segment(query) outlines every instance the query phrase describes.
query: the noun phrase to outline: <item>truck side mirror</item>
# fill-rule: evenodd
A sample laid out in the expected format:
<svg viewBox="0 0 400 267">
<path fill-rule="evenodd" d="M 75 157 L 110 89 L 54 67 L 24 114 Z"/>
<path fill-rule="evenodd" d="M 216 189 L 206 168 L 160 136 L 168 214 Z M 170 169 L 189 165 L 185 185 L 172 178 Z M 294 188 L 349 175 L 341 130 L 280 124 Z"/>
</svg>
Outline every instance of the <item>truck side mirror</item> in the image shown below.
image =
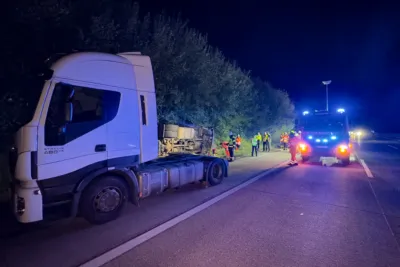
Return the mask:
<svg viewBox="0 0 400 267">
<path fill-rule="evenodd" d="M 66 104 L 65 102 L 65 122 L 71 122 L 73 118 L 73 104 L 71 102 L 67 102 Z"/>
</svg>

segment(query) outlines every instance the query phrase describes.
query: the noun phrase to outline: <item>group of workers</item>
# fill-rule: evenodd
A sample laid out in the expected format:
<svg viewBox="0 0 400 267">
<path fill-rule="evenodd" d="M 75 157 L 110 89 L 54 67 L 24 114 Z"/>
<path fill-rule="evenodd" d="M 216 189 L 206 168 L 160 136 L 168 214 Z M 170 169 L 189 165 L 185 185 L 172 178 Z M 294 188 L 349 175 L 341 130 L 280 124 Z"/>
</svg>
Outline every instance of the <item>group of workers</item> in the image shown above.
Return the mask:
<svg viewBox="0 0 400 267">
<path fill-rule="evenodd" d="M 235 150 L 237 150 L 240 148 L 242 139 L 241 140 L 241 136 L 239 134 L 236 136 L 231 132 L 230 132 L 228 141 L 226 143 L 226 141 L 221 143 L 222 146 L 225 150 L 226 156 L 228 160 L 233 161 L 234 161 L 235 157 Z"/>
<path fill-rule="evenodd" d="M 262 151 L 267 152 L 269 152 L 271 148 L 271 135 L 269 132 L 265 132 L 262 136 L 260 132 L 257 133 L 251 141 L 252 143 L 252 151 L 251 155 L 253 156 L 257 156 L 260 149 L 261 144 L 262 142 Z M 230 132 L 228 141 L 223 142 L 221 143 L 222 147 L 225 149 L 226 156 L 230 161 L 234 161 L 235 157 L 235 151 L 239 149 L 241 147 L 242 139 L 240 135 L 235 136 L 232 132 Z"/>
<path fill-rule="evenodd" d="M 288 147 L 290 136 L 287 132 L 283 132 L 280 136 L 280 139 L 281 147 L 283 150 L 287 150 L 288 148 Z"/>
<path fill-rule="evenodd" d="M 293 130 L 289 132 L 291 133 L 285 132 L 281 134 L 281 142 L 283 150 L 289 150 L 290 154 L 291 154 L 291 158 L 289 163 L 290 165 L 297 164 L 296 156 L 299 143 L 301 139 L 300 130 L 298 133 Z M 259 152 L 261 141 L 263 145 L 263 151 L 269 152 L 271 148 L 271 136 L 269 132 L 265 132 L 263 136 L 259 132 L 252 140 L 252 151 L 251 156 L 257 156 Z"/>
<path fill-rule="evenodd" d="M 258 132 L 258 134 L 253 137 L 252 142 L 252 151 L 251 153 L 252 157 L 257 156 L 258 156 L 258 151 L 260 150 L 260 146 L 262 142 L 262 151 L 265 152 L 270 152 L 271 146 L 271 134 L 268 132 L 264 132 L 264 134 L 262 136 L 260 132 Z"/>
<path fill-rule="evenodd" d="M 281 134 L 281 143 L 283 150 L 289 150 L 291 156 L 291 160 L 289 164 L 297 164 L 296 158 L 297 150 L 297 146 L 301 139 L 300 133 L 301 132 L 297 133 L 293 129 L 290 133 L 286 132 Z M 259 131 L 251 140 L 252 146 L 251 157 L 257 156 L 262 143 L 262 152 L 271 152 L 271 142 L 272 140 L 270 132 L 264 132 L 263 136 Z M 224 149 L 225 147 L 225 152 L 228 159 L 232 162 L 235 158 L 235 151 L 241 147 L 242 139 L 240 135 L 235 136 L 231 131 L 229 137 L 229 141 L 220 143 Z"/>
</svg>

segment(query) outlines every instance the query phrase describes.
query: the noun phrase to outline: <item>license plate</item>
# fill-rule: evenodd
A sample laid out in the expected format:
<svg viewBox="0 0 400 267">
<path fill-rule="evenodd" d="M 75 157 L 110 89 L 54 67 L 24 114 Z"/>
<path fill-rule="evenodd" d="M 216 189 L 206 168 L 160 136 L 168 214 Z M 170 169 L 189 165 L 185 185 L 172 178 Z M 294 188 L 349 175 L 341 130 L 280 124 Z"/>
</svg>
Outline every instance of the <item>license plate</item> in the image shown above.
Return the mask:
<svg viewBox="0 0 400 267">
<path fill-rule="evenodd" d="M 328 148 L 328 146 L 315 146 L 318 148 Z"/>
</svg>

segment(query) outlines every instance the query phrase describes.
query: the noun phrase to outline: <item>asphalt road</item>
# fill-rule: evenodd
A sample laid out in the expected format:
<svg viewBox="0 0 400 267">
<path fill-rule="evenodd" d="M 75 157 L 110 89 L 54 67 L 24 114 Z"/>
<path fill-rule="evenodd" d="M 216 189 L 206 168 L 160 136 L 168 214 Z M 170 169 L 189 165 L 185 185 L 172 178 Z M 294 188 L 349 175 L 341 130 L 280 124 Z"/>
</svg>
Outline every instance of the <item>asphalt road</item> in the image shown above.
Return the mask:
<svg viewBox="0 0 400 267">
<path fill-rule="evenodd" d="M 324 167 L 314 164 L 306 164 L 284 169 L 272 175 L 268 175 L 154 237 L 104 265 L 105 267 L 126 266 L 154 267 L 159 266 L 230 266 L 297 266 L 355 266 L 400 266 L 400 186 L 400 142 L 388 139 L 363 143 L 357 149 L 357 156 L 363 160 L 374 178 L 367 177 L 365 169 L 357 162 L 348 167 Z"/>
<path fill-rule="evenodd" d="M 383 212 L 387 217 L 392 230 L 399 243 L 400 241 L 400 138 L 394 138 L 390 140 L 386 137 L 379 140 L 367 141 L 360 144 L 360 148 L 358 151 L 359 158 L 364 160 L 375 178 L 369 180 L 375 191 Z"/>
<path fill-rule="evenodd" d="M 222 184 L 214 187 L 204 188 L 198 185 L 190 185 L 176 191 L 166 192 L 158 196 L 153 196 L 143 200 L 139 209 L 130 204 L 120 219 L 104 225 L 96 226 L 90 225 L 81 219 L 76 219 L 71 222 L 63 221 L 51 226 L 44 225 L 21 227 L 0 211 L 0 267 L 22 267 L 29 266 L 52 267 L 66 267 L 77 266 L 167 221 L 240 184 L 252 177 L 273 167 L 289 158 L 288 153 L 278 152 L 270 153 L 263 153 L 258 157 L 241 159 L 231 163 L 229 177 L 224 180 Z"/>
<path fill-rule="evenodd" d="M 97 266 L 95 261 L 89 261 L 97 256 L 106 257 L 112 248 L 114 253 L 105 267 L 118 266 L 186 266 L 228 267 L 241 266 L 356 266 L 400 266 L 400 165 L 400 141 L 385 137 L 380 140 L 361 143 L 356 149 L 358 158 L 364 161 L 374 178 L 368 178 L 365 170 L 357 161 L 345 168 L 337 166 L 323 167 L 319 164 L 310 163 L 293 167 L 280 167 L 275 173 L 267 175 L 197 213 L 146 241 L 146 236 L 169 223 L 171 219 L 202 204 L 236 186 L 286 159 L 289 154 L 280 152 L 273 153 L 256 158 L 246 158 L 232 164 L 230 177 L 217 187 L 202 189 L 195 185 L 144 200 L 140 208 L 129 207 L 123 217 L 106 225 L 90 226 L 79 218 L 68 224 L 56 225 L 48 228 L 25 232 L 20 230 L 1 241 L 0 266 L 49 266 L 66 267 L 77 266 L 88 261 L 91 266 Z M 125 247 L 118 246 L 126 242 L 136 241 L 141 238 L 143 242 L 120 256 Z"/>
</svg>

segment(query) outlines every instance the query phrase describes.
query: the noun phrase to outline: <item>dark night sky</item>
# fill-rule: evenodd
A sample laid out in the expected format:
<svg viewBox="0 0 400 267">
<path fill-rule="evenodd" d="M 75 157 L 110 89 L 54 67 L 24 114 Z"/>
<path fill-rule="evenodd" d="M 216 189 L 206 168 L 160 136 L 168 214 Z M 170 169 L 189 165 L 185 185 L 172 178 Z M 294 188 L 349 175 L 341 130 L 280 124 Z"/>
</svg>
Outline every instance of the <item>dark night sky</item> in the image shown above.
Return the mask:
<svg viewBox="0 0 400 267">
<path fill-rule="evenodd" d="M 271 82 L 276 87 L 286 89 L 294 101 L 298 110 L 325 108 L 325 91 L 321 81 L 331 79 L 330 94 L 331 107 L 343 106 L 360 122 L 385 131 L 400 131 L 400 120 L 394 120 L 389 125 L 385 119 L 397 111 L 400 94 L 397 78 L 400 70 L 400 15 L 400 4 L 397 8 L 394 1 L 369 1 L 334 1 L 257 1 L 253 0 L 239 1 L 219 1 L 146 0 L 139 1 L 143 10 L 154 13 L 164 9 L 169 14 L 180 12 L 182 16 L 190 21 L 190 26 L 208 34 L 210 43 L 220 48 L 226 56 L 237 61 L 243 68 L 251 70 L 253 74 Z"/>
</svg>

